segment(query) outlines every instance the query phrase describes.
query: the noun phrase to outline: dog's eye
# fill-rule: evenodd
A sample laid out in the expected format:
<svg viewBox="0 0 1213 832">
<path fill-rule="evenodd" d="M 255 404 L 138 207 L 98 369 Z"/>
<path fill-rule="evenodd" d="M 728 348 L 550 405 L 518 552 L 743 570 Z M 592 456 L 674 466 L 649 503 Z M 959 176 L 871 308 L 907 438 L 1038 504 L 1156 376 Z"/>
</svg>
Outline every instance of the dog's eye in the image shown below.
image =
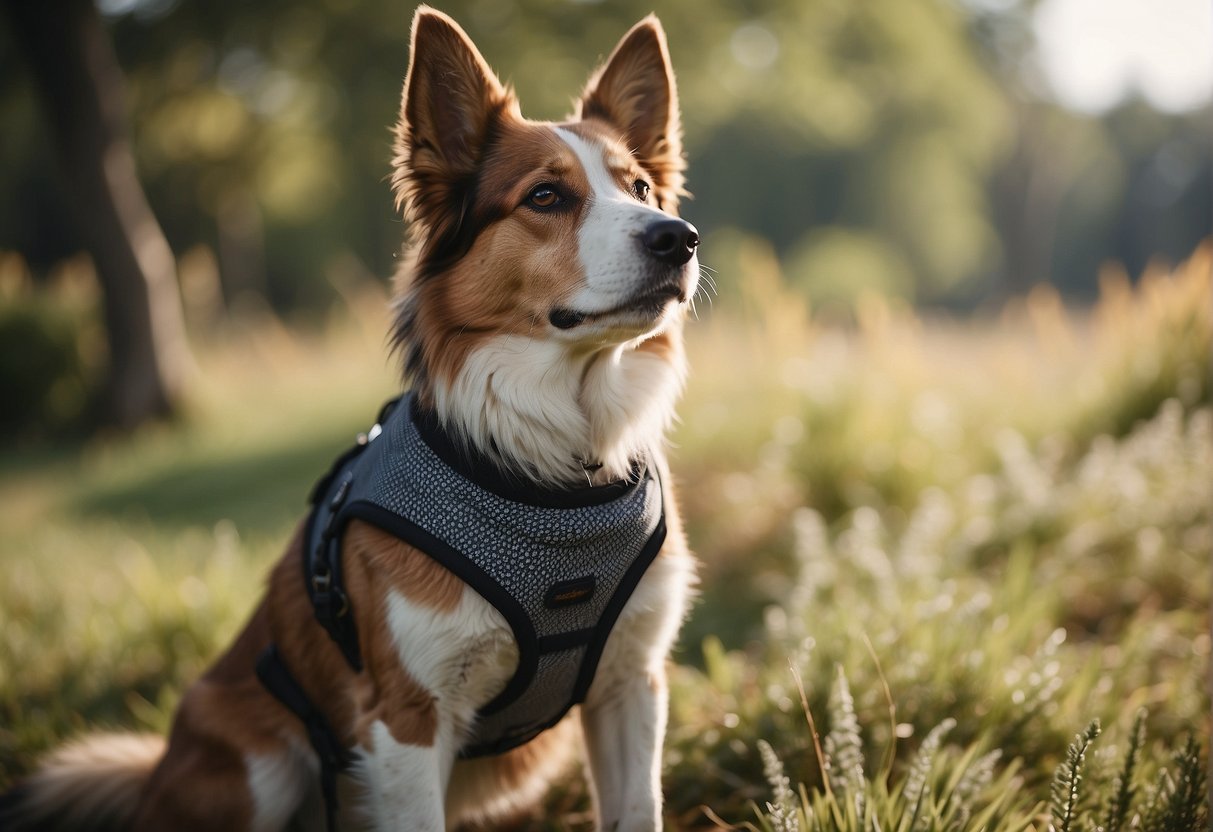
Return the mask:
<svg viewBox="0 0 1213 832">
<path fill-rule="evenodd" d="M 632 190 L 636 198 L 642 201 L 647 201 L 650 190 L 650 185 L 643 180 L 638 179 L 633 183 Z"/>
<path fill-rule="evenodd" d="M 549 209 L 559 204 L 562 200 L 561 196 L 552 186 L 544 184 L 537 186 L 530 191 L 526 199 L 526 203 L 534 208 L 541 209 Z"/>
</svg>

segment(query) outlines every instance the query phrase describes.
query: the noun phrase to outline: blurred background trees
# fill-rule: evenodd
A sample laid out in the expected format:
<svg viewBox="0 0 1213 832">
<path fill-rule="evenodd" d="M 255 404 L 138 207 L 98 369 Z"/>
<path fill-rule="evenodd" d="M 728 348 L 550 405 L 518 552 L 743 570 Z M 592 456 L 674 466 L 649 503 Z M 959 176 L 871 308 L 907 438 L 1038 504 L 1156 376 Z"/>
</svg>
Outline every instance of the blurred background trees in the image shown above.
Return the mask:
<svg viewBox="0 0 1213 832">
<path fill-rule="evenodd" d="M 123 77 L 106 30 L 92 0 L 16 0 L 3 8 L 32 73 L 57 155 L 68 200 L 83 241 L 92 256 L 101 286 L 109 364 L 102 396 L 102 420 L 128 429 L 148 420 L 173 414 L 189 360 L 174 257 L 140 187 L 126 128 L 127 117 Z M 18 343 L 14 354 L 25 357 Z"/>
<path fill-rule="evenodd" d="M 1092 115 L 1061 106 L 1043 78 L 1035 25 L 1043 4 L 1010 0 L 826 0 L 566 2 L 562 0 L 459 0 L 440 5 L 462 22 L 496 69 L 515 84 L 530 118 L 563 117 L 590 68 L 632 22 L 655 7 L 667 28 L 681 87 L 693 199 L 684 210 L 706 233 L 703 261 L 717 269 L 724 303 L 736 289 L 734 264 L 757 244 L 777 255 L 787 281 L 819 307 L 846 315 L 857 295 L 872 290 L 923 306 L 963 311 L 991 306 L 1045 282 L 1077 302 L 1094 297 L 1101 262 L 1117 259 L 1134 275 L 1155 255 L 1178 261 L 1211 229 L 1209 103 L 1160 110 L 1152 99 L 1133 94 Z M 182 266 L 183 291 L 193 322 L 205 327 L 237 309 L 266 308 L 304 318 L 322 313 L 352 281 L 387 280 L 403 235 L 387 186 L 389 134 L 405 69 L 411 8 L 383 0 L 333 0 L 304 4 L 274 0 L 100 0 L 99 6 L 127 77 L 133 149 L 148 200 Z M 71 210 L 73 192 L 56 173 L 47 124 L 39 115 L 34 73 L 19 58 L 21 33 L 10 26 L 0 32 L 0 111 L 6 130 L 0 149 L 0 249 L 20 253 L 0 282 L 44 281 L 58 263 L 87 247 L 87 224 Z"/>
</svg>

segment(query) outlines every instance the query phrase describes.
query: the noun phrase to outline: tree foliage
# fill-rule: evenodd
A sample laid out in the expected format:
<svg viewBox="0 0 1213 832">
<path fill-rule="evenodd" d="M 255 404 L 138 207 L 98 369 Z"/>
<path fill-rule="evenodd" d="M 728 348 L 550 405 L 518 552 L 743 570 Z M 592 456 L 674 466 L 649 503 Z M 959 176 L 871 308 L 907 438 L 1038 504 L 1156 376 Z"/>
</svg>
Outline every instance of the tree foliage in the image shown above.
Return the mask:
<svg viewBox="0 0 1213 832">
<path fill-rule="evenodd" d="M 757 0 L 736 5 L 715 0 L 603 3 L 457 0 L 440 4 L 462 22 L 494 66 L 518 88 L 528 116 L 563 117 L 587 72 L 633 21 L 654 8 L 667 25 L 681 89 L 694 200 L 684 210 L 707 233 L 731 228 L 771 241 L 791 282 L 819 300 L 849 300 L 866 288 L 930 303 L 969 304 L 1051 280 L 1072 294 L 1093 294 L 1097 265 L 1108 256 L 1125 260 L 1134 274 L 1152 254 L 1184 255 L 1211 226 L 1206 184 L 1211 161 L 1201 114 L 1170 118 L 1133 102 L 1103 120 L 1069 114 L 1035 95 L 1022 81 L 1029 5 L 1014 4 L 997 14 L 943 1 Z M 202 242 L 215 250 L 228 302 L 249 291 L 282 306 L 323 304 L 348 270 L 385 277 L 398 254 L 402 231 L 387 189 L 388 137 L 405 68 L 411 9 L 385 0 L 326 0 L 316 3 L 173 0 L 101 0 L 131 86 L 137 160 L 154 208 L 178 253 Z M 16 65 L 6 35 L 0 43 L 0 113 L 12 128 L 0 153 L 0 170 L 11 185 L 0 200 L 0 247 L 21 250 L 39 267 L 78 249 L 80 235 L 65 218 L 63 192 L 52 181 L 26 78 Z M 715 255 L 709 235 L 703 255 L 710 265 Z"/>
</svg>

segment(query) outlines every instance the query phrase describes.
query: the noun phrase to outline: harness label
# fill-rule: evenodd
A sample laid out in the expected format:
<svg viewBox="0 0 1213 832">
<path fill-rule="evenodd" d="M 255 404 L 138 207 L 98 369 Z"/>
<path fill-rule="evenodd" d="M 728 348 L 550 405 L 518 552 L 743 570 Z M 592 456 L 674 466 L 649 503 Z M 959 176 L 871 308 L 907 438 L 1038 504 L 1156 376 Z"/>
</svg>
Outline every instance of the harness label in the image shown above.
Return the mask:
<svg viewBox="0 0 1213 832">
<path fill-rule="evenodd" d="M 545 594 L 544 599 L 545 606 L 550 609 L 555 609 L 587 602 L 592 596 L 596 586 L 596 577 L 591 575 L 580 578 L 559 582 L 551 586 Z"/>
</svg>

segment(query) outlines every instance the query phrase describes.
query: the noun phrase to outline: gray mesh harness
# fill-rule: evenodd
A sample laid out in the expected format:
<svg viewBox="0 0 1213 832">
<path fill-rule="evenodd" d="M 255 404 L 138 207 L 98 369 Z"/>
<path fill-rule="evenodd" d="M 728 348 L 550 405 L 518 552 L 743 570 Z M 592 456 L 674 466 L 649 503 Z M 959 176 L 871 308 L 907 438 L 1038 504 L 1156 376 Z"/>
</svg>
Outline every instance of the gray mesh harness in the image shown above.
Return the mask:
<svg viewBox="0 0 1213 832">
<path fill-rule="evenodd" d="M 362 669 L 357 637 L 341 575 L 340 533 L 352 518 L 364 520 L 415 546 L 458 576 L 501 612 L 510 626 L 519 648 L 518 668 L 503 690 L 480 710 L 473 736 L 460 752 L 464 758 L 500 753 L 525 743 L 553 725 L 586 695 L 608 636 L 623 607 L 663 543 L 665 532 L 661 483 L 651 467 L 635 466 L 630 479 L 603 486 L 553 491 L 507 478 L 490 461 L 474 458 L 451 441 L 432 415 L 420 413 L 410 395 L 386 405 L 376 431 L 336 461 L 330 473 L 317 484 L 305 538 L 305 576 L 317 617 L 355 670 Z"/>
</svg>

